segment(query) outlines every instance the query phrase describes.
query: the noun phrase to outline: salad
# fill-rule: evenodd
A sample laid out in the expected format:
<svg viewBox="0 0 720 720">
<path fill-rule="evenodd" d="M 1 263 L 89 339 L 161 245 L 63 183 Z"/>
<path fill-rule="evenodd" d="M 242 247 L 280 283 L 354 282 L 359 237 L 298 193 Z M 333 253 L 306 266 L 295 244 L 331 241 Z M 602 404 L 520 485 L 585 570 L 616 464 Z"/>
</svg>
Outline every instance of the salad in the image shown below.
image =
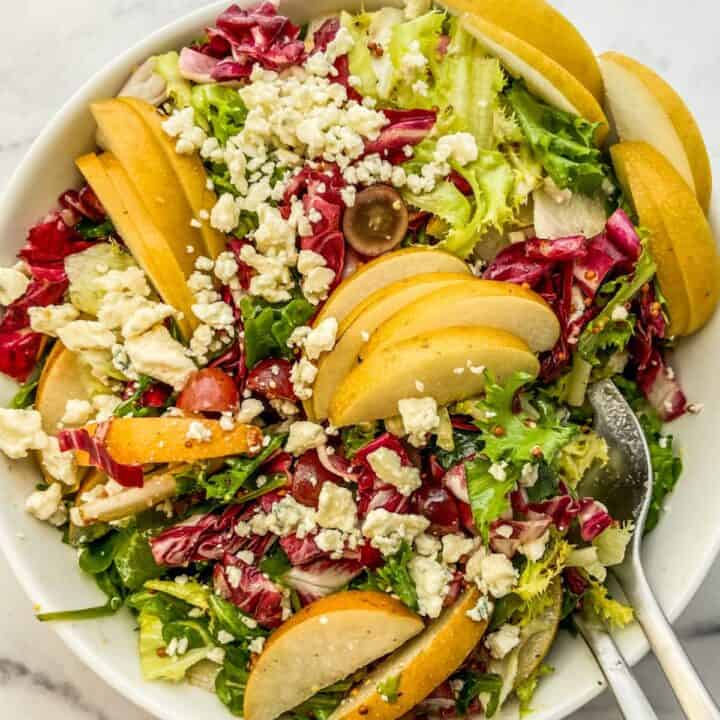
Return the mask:
<svg viewBox="0 0 720 720">
<path fill-rule="evenodd" d="M 27 497 L 27 512 L 59 529 L 58 540 L 77 550 L 78 565 L 108 595 L 105 605 L 38 614 L 40 621 L 89 620 L 128 610 L 134 616 L 141 670 L 148 681 L 190 682 L 213 691 L 231 714 L 253 720 L 492 716 L 511 698 L 529 711 L 558 630 L 569 626 L 574 612 L 613 628 L 632 623 L 633 614 L 605 585 L 609 568 L 622 562 L 633 528 L 583 492 L 583 481 L 609 463 L 607 444 L 595 433 L 586 391 L 590 383 L 611 377 L 631 404 L 648 438 L 656 479 L 647 530 L 653 530 L 681 471 L 681 459 L 663 424 L 702 408 L 688 401 L 667 359 L 675 341 L 702 328 L 717 305 L 720 263 L 706 217 L 711 180 L 700 132 L 679 97 L 651 71 L 617 52 L 596 59 L 572 25 L 540 1 L 431 4 L 428 0 L 408 0 L 404 8 L 336 13 L 298 26 L 270 3 L 229 8 L 189 46 L 147 59 L 115 97 L 91 104 L 99 149 L 76 160 L 85 184 L 60 195 L 57 207 L 29 230 L 15 266 L 0 269 L 0 370 L 22 384 L 8 408 L 0 409 L 0 448 L 10 459 L 35 458 L 43 478 Z M 611 111 L 619 142 L 611 143 L 602 100 Z"/>
</svg>

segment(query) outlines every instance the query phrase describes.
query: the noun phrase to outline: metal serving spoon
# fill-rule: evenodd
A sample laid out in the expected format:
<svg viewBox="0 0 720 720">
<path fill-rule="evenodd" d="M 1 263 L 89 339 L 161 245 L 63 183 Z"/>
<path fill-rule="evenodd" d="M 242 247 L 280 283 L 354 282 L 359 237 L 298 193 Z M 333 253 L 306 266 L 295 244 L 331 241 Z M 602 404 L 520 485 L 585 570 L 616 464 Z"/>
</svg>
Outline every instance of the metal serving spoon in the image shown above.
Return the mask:
<svg viewBox="0 0 720 720">
<path fill-rule="evenodd" d="M 720 720 L 720 712 L 678 640 L 656 599 L 644 573 L 641 557 L 641 545 L 653 487 L 653 473 L 648 447 L 638 420 L 612 381 L 607 380 L 589 386 L 588 396 L 595 413 L 595 430 L 608 443 L 610 461 L 605 469 L 590 481 L 592 487 L 583 486 L 583 494 L 590 495 L 605 504 L 615 520 L 634 522 L 634 533 L 624 562 L 612 569 L 635 612 L 653 650 L 688 720 Z M 592 627 L 578 617 L 576 623 L 604 671 L 625 716 L 634 720 L 656 717 L 647 699 L 629 671 L 609 634 Z"/>
</svg>

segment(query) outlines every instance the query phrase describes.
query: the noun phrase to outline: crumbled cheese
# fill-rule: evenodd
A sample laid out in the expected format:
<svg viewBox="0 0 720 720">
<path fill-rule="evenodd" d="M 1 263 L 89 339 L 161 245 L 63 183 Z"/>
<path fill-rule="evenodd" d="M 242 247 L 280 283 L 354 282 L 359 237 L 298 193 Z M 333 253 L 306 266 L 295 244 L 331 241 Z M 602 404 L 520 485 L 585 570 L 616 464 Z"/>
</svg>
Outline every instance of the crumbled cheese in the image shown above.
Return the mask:
<svg viewBox="0 0 720 720">
<path fill-rule="evenodd" d="M 202 443 L 209 442 L 212 440 L 212 431 L 201 422 L 199 421 L 191 421 L 186 432 L 186 439 L 190 441 L 194 441 Z"/>
<path fill-rule="evenodd" d="M 351 532 L 357 524 L 357 506 L 354 500 L 352 492 L 348 489 L 327 481 L 322 487 L 319 497 L 317 515 L 317 524 L 324 528 L 336 529 L 346 532 Z"/>
<path fill-rule="evenodd" d="M 427 443 L 427 435 L 437 429 L 440 422 L 437 404 L 434 398 L 427 397 L 418 399 L 403 399 L 398 402 L 398 408 L 409 442 L 417 448 Z"/>
<path fill-rule="evenodd" d="M 147 297 L 151 291 L 145 275 L 141 268 L 133 266 L 122 270 L 112 270 L 93 279 L 93 284 L 99 289 L 107 293 L 126 293 L 137 296 L 143 297 Z"/>
<path fill-rule="evenodd" d="M 210 661 L 221 666 L 224 662 L 226 653 L 224 649 L 217 647 L 215 647 L 207 653 L 206 658 Z"/>
<path fill-rule="evenodd" d="M 62 426 L 80 426 L 84 424 L 89 420 L 93 413 L 93 409 L 90 403 L 86 400 L 75 399 L 71 399 L 66 402 L 64 413 L 61 420 Z"/>
<path fill-rule="evenodd" d="M 214 338 L 214 330 L 207 325 L 201 325 L 196 328 L 190 341 L 190 350 L 193 356 L 197 358 L 199 363 L 203 366 L 206 362 L 206 357 L 209 351 Z"/>
<path fill-rule="evenodd" d="M 25 505 L 26 511 L 38 519 L 43 521 L 47 521 L 54 525 L 58 526 L 63 525 L 67 518 L 67 511 L 62 501 L 62 486 L 58 483 L 52 483 L 47 489 L 33 492 L 27 499 Z"/>
<path fill-rule="evenodd" d="M 409 43 L 408 50 L 402 56 L 400 64 L 400 70 L 406 78 L 410 79 L 420 71 L 427 67 L 428 61 L 422 52 L 418 40 L 414 40 Z"/>
<path fill-rule="evenodd" d="M 307 357 L 311 360 L 316 360 L 325 352 L 331 351 L 335 344 L 338 325 L 337 320 L 333 317 L 328 317 L 322 321 L 306 335 L 303 345 Z"/>
<path fill-rule="evenodd" d="M 30 278 L 25 274 L 14 268 L 0 268 L 0 305 L 8 306 L 24 295 L 30 283 Z"/>
<path fill-rule="evenodd" d="M 50 305 L 43 307 L 33 307 L 29 308 L 28 313 L 31 329 L 36 332 L 51 336 L 57 336 L 58 330 L 66 326 L 79 318 L 79 312 L 72 304 L 63 304 L 61 305 Z"/>
<path fill-rule="evenodd" d="M 494 553 L 481 558 L 481 578 L 482 582 L 492 596 L 496 598 L 501 598 L 510 593 L 516 585 L 518 574 L 511 562 L 504 554 Z"/>
<path fill-rule="evenodd" d="M 108 394 L 100 394 L 94 396 L 92 399 L 92 405 L 96 412 L 95 421 L 98 422 L 103 422 L 113 416 L 115 410 L 122 401 L 122 399 L 114 395 Z"/>
<path fill-rule="evenodd" d="M 487 596 L 483 595 L 478 600 L 475 606 L 466 612 L 467 617 L 468 617 L 475 622 L 483 622 L 489 620 L 494 610 L 494 605 L 490 599 Z"/>
<path fill-rule="evenodd" d="M 408 568 L 415 585 L 417 593 L 419 613 L 433 619 L 439 616 L 443 606 L 444 600 L 449 591 L 449 585 L 452 575 L 446 567 L 431 558 L 420 556 L 415 556 L 409 561 Z"/>
<path fill-rule="evenodd" d="M 618 305 L 612 309 L 611 318 L 614 321 L 624 321 L 628 319 L 629 314 L 627 310 L 624 305 Z"/>
<path fill-rule="evenodd" d="M 161 303 L 149 303 L 143 307 L 139 308 L 131 315 L 127 318 L 122 327 L 122 333 L 125 338 L 135 337 L 141 335 L 166 319 L 175 316 L 176 312 L 171 306 Z"/>
<path fill-rule="evenodd" d="M 41 450 L 47 447 L 48 439 L 42 427 L 42 416 L 36 410 L 0 408 L 0 450 L 11 459 L 18 459 L 26 457 L 29 450 Z"/>
<path fill-rule="evenodd" d="M 432 0 L 405 0 L 404 14 L 406 19 L 412 20 L 421 16 L 429 12 L 432 6 Z"/>
<path fill-rule="evenodd" d="M 371 540 L 371 545 L 379 550 L 386 556 L 394 554 L 398 552 L 404 540 L 411 544 L 415 538 L 429 527 L 430 521 L 424 517 L 419 515 L 394 513 L 378 507 L 367 514 L 362 527 L 362 534 Z"/>
<path fill-rule="evenodd" d="M 434 158 L 436 162 L 445 162 L 452 159 L 462 166 L 466 165 L 477 160 L 478 154 L 478 149 L 475 138 L 472 134 L 464 132 L 442 136 L 437 142 Z"/>
<path fill-rule="evenodd" d="M 214 271 L 216 276 L 223 284 L 228 285 L 237 275 L 239 267 L 234 255 L 231 251 L 227 251 L 222 253 L 216 258 Z"/>
<path fill-rule="evenodd" d="M 520 486 L 526 488 L 534 487 L 538 479 L 538 475 L 539 469 L 537 464 L 530 463 L 525 463 L 522 468 L 519 481 Z"/>
<path fill-rule="evenodd" d="M 442 537 L 442 559 L 445 564 L 453 564 L 458 562 L 461 557 L 468 555 L 475 549 L 476 544 L 476 540 L 472 538 L 468 538 L 461 534 L 449 534 Z"/>
<path fill-rule="evenodd" d="M 506 471 L 506 462 L 492 463 L 488 469 L 488 472 L 493 478 L 499 482 L 505 481 L 507 476 Z"/>
<path fill-rule="evenodd" d="M 308 400 L 312 395 L 312 386 L 315 381 L 318 371 L 317 367 L 303 356 L 301 359 L 292 366 L 290 376 L 295 394 L 300 400 Z"/>
<path fill-rule="evenodd" d="M 249 643 L 248 648 L 251 653 L 259 654 L 263 651 L 266 640 L 266 638 L 262 636 L 258 636 Z"/>
<path fill-rule="evenodd" d="M 316 514 L 313 509 L 300 504 L 291 496 L 286 496 L 272 506 L 270 513 L 257 513 L 249 520 L 248 524 L 252 534 L 265 535 L 269 533 L 282 537 L 295 533 L 301 540 L 317 528 Z M 238 533 L 238 526 L 235 533 Z"/>
<path fill-rule="evenodd" d="M 338 559 L 342 558 L 345 546 L 345 535 L 341 530 L 333 529 L 323 529 L 315 537 L 315 543 L 320 550 L 330 553 L 331 559 Z"/>
<path fill-rule="evenodd" d="M 224 233 L 231 233 L 238 225 L 240 218 L 240 209 L 235 201 L 234 197 L 228 193 L 223 193 L 218 200 L 212 209 L 210 216 L 210 223 L 213 228 Z"/>
<path fill-rule="evenodd" d="M 264 411 L 264 406 L 262 402 L 254 398 L 250 398 L 248 399 L 244 399 L 237 414 L 236 413 L 235 421 L 240 424 L 249 424 Z"/>
<path fill-rule="evenodd" d="M 235 641 L 235 637 L 224 629 L 220 629 L 217 635 L 217 639 L 221 644 L 226 645 Z M 237 568 L 228 568 L 228 570 L 232 569 L 237 570 Z"/>
<path fill-rule="evenodd" d="M 170 137 L 176 138 L 176 151 L 180 154 L 191 154 L 200 149 L 204 144 L 208 136 L 203 129 L 195 125 L 195 113 L 192 107 L 174 110 L 171 116 L 161 124 L 163 129 Z"/>
<path fill-rule="evenodd" d="M 234 326 L 234 315 L 233 308 L 228 304 L 223 301 L 217 301 L 213 302 L 199 302 L 192 305 L 192 312 L 200 321 L 211 328 L 224 329 Z"/>
<path fill-rule="evenodd" d="M 547 543 L 549 540 L 549 533 L 547 530 L 542 536 L 532 541 L 522 544 L 518 548 L 519 552 L 527 557 L 531 561 L 539 561 L 544 555 Z"/>
<path fill-rule="evenodd" d="M 415 538 L 415 549 L 418 554 L 429 557 L 436 558 L 442 547 L 441 541 L 437 538 L 427 533 L 422 533 Z"/>
<path fill-rule="evenodd" d="M 176 390 L 182 390 L 190 375 L 196 370 L 195 364 L 187 357 L 184 346 L 173 338 L 165 326 L 157 326 L 150 331 L 139 336 L 128 339 L 125 348 L 132 364 L 136 371 L 172 386 Z"/>
<path fill-rule="evenodd" d="M 46 472 L 54 479 L 59 481 L 66 486 L 74 486 L 77 481 L 77 466 L 74 452 L 70 451 L 64 452 L 60 450 L 59 443 L 56 437 L 48 437 L 46 447 L 41 450 L 41 459 L 42 465 Z"/>
<path fill-rule="evenodd" d="M 285 448 L 286 452 L 296 455 L 300 455 L 310 449 L 319 447 L 325 444 L 326 440 L 326 435 L 321 425 L 307 421 L 299 421 L 292 424 L 289 429 L 289 433 Z"/>
<path fill-rule="evenodd" d="M 297 268 L 301 275 L 301 288 L 306 299 L 313 304 L 317 304 L 322 300 L 326 298 L 330 287 L 335 279 L 335 271 L 328 267 L 323 256 L 311 250 L 301 250 L 297 259 Z"/>
<path fill-rule="evenodd" d="M 57 332 L 59 338 L 66 348 L 74 352 L 99 349 L 110 349 L 116 342 L 115 335 L 98 322 L 85 320 L 75 320 L 61 328 Z"/>
<path fill-rule="evenodd" d="M 385 447 L 381 447 L 368 455 L 367 459 L 374 472 L 382 481 L 395 487 L 403 496 L 410 496 L 422 483 L 419 470 L 413 466 L 404 466 L 399 455 L 395 452 Z"/>
<path fill-rule="evenodd" d="M 500 627 L 497 631 L 487 636 L 485 644 L 494 659 L 501 660 L 520 644 L 520 627 L 506 623 Z"/>
<path fill-rule="evenodd" d="M 97 315 L 99 323 L 108 330 L 115 330 L 121 328 L 125 322 L 137 312 L 154 304 L 139 295 L 133 295 L 123 292 L 110 292 L 105 295 L 102 300 Z"/>
</svg>

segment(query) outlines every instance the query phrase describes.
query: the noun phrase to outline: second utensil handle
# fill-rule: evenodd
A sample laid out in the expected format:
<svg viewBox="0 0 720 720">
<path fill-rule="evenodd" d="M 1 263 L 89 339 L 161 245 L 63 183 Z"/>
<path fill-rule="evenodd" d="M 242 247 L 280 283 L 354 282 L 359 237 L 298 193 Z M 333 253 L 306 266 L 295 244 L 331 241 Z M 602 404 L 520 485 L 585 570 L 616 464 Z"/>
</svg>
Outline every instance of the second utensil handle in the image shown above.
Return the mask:
<svg viewBox="0 0 720 720">
<path fill-rule="evenodd" d="M 636 612 L 637 618 L 647 637 L 652 649 L 668 680 L 688 720 L 720 720 L 720 711 L 688 657 L 658 603 L 643 573 L 636 570 L 632 581 L 623 583 L 623 589 Z"/>
<path fill-rule="evenodd" d="M 579 617 L 575 617 L 575 623 L 596 659 L 614 695 L 623 716 L 627 720 L 658 720 L 656 715 L 646 696 L 625 662 L 610 634 L 602 628 L 597 628 L 587 623 Z"/>
</svg>

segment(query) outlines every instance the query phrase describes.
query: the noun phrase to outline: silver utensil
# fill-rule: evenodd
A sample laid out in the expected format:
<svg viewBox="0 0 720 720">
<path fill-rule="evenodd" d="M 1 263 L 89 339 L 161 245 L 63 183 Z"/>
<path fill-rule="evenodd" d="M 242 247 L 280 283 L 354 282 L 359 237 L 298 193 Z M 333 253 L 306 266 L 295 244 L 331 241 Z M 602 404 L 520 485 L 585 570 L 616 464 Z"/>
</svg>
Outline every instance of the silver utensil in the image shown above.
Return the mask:
<svg viewBox="0 0 720 720">
<path fill-rule="evenodd" d="M 582 486 L 582 494 L 594 497 L 606 505 L 614 519 L 634 522 L 634 531 L 624 563 L 612 569 L 632 607 L 664 672 L 688 720 L 720 720 L 720 711 L 690 661 L 658 603 L 644 573 L 641 557 L 641 545 L 653 487 L 653 473 L 648 447 L 638 420 L 612 381 L 606 380 L 589 386 L 588 396 L 595 413 L 595 430 L 609 445 L 609 462 L 606 468 Z M 655 717 L 647 701 L 626 667 L 622 669 L 618 662 L 624 663 L 609 634 L 590 628 L 580 619 L 578 626 L 606 673 L 607 678 L 628 718 Z"/>
</svg>

